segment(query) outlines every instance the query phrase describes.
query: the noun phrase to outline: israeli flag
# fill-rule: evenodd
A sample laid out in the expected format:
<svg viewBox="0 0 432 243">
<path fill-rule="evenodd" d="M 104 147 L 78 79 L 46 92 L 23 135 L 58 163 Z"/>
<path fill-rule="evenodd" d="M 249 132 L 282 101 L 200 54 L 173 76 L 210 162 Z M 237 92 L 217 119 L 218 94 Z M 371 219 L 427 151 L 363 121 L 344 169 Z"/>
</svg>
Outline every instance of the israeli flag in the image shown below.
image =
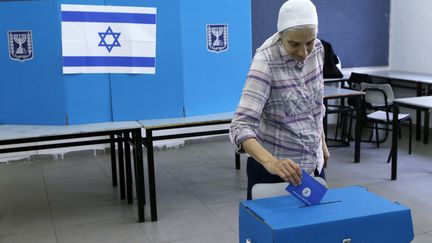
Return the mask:
<svg viewBox="0 0 432 243">
<path fill-rule="evenodd" d="M 61 4 L 62 24 L 62 36 L 63 74 L 82 73 L 116 73 L 155 74 L 156 64 L 156 8 L 138 7 L 110 6 L 80 5 Z"/>
</svg>

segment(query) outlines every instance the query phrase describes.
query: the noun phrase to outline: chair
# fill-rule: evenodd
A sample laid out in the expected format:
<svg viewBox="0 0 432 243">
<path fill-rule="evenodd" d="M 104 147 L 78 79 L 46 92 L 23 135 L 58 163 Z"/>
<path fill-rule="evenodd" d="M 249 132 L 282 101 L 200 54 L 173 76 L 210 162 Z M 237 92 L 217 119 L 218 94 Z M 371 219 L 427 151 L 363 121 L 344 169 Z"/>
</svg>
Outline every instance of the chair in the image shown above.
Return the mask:
<svg viewBox="0 0 432 243">
<path fill-rule="evenodd" d="M 330 138 L 326 133 L 326 138 L 327 142 L 331 141 L 340 142 L 338 143 L 327 143 L 327 146 L 333 147 L 336 146 L 349 146 L 349 142 L 350 138 L 346 134 L 347 126 L 347 119 L 345 118 L 352 116 L 353 109 L 351 107 L 345 106 L 344 102 L 342 101 L 341 100 L 340 104 L 334 105 L 326 104 L 326 116 L 333 114 L 337 114 L 337 123 L 335 128 L 334 138 Z M 341 133 L 340 138 L 338 138 L 339 131 L 339 127 L 340 128 L 342 132 Z M 325 132 L 328 129 L 326 128 L 325 128 Z"/>
<path fill-rule="evenodd" d="M 358 73 L 352 72 L 348 80 L 347 79 L 348 88 L 354 90 L 361 91 L 361 83 L 372 83 L 372 79 L 371 78 L 368 74 Z"/>
<path fill-rule="evenodd" d="M 391 130 L 388 125 L 392 125 L 393 118 L 393 114 L 391 111 L 394 99 L 394 94 L 392 89 L 389 84 L 378 84 L 366 83 L 362 82 L 361 85 L 361 90 L 365 93 L 364 97 L 364 101 L 365 109 L 373 112 L 371 112 L 366 114 L 366 119 L 367 123 L 373 123 L 371 135 L 369 139 L 371 141 L 373 134 L 374 129 L 375 131 L 376 143 L 377 147 L 387 139 L 389 130 Z M 398 114 L 399 125 L 403 123 L 408 122 L 409 128 L 409 154 L 411 154 L 412 142 L 412 122 L 410 114 Z M 379 138 L 379 130 L 385 130 L 385 136 L 381 141 Z M 391 150 L 387 161 L 389 163 L 391 156 Z M 382 123 L 384 127 L 379 126 Z M 401 136 L 399 133 L 399 137 Z"/>
<path fill-rule="evenodd" d="M 347 98 L 347 106 L 345 106 L 345 102 L 346 101 L 342 100 L 340 106 L 345 108 L 348 112 L 340 113 L 337 118 L 337 122 L 335 134 L 335 138 L 337 137 L 339 128 L 340 127 L 342 131 L 341 135 L 342 139 L 345 135 L 348 139 L 349 143 L 352 139 L 351 133 L 353 125 L 353 121 L 355 121 L 357 115 L 363 116 L 363 114 L 356 114 L 356 110 L 357 106 L 355 98 Z M 372 83 L 372 80 L 370 76 L 366 74 L 352 72 L 348 80 L 344 84 L 343 82 L 342 88 L 346 88 L 354 90 L 361 91 L 361 83 Z M 348 128 L 348 134 L 346 134 L 346 129 Z M 361 120 L 362 121 L 366 120 L 363 117 Z M 348 123 L 348 127 L 347 126 L 346 122 Z"/>
</svg>

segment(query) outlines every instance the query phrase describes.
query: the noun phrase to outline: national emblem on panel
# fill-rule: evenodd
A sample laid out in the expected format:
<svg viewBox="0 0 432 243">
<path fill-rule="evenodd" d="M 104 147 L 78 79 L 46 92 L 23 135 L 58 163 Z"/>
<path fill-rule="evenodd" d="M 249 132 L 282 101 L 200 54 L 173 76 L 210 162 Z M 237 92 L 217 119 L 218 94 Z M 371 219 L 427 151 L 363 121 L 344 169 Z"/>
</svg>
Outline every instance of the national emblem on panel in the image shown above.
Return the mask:
<svg viewBox="0 0 432 243">
<path fill-rule="evenodd" d="M 227 50 L 228 48 L 228 24 L 210 24 L 206 26 L 207 33 L 206 31 L 207 37 L 207 47 L 208 51 L 213 52 L 222 52 Z"/>
<path fill-rule="evenodd" d="M 21 61 L 31 60 L 33 57 L 32 31 L 8 31 L 9 56 L 12 60 Z"/>
</svg>

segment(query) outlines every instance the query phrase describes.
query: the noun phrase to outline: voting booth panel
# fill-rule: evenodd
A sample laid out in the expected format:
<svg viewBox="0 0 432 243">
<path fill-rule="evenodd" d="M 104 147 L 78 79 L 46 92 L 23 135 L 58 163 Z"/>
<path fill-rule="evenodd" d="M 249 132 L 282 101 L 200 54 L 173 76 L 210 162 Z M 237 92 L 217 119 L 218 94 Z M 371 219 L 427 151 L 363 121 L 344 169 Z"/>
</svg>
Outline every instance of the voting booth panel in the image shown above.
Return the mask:
<svg viewBox="0 0 432 243">
<path fill-rule="evenodd" d="M 106 0 L 107 4 L 116 5 L 126 5 L 148 7 L 153 7 L 157 8 L 156 53 L 156 74 L 133 75 L 127 74 L 111 74 L 112 99 L 113 121 L 119 121 L 128 120 L 179 117 L 183 116 L 184 99 L 183 90 L 183 81 L 182 76 L 183 72 L 181 42 L 180 1 L 176 0 L 148 1 L 126 0 Z"/>
<path fill-rule="evenodd" d="M 250 1 L 246 0 L 231 1 L 227 0 L 221 0 L 216 3 L 210 0 L 196 1 L 161 1 L 145 2 L 146 6 L 153 6 L 158 8 L 157 37 L 156 74 L 135 76 L 127 75 L 110 75 L 113 89 L 113 120 L 128 120 L 137 118 L 136 114 L 140 114 L 138 119 L 166 118 L 199 115 L 233 111 L 236 108 L 251 60 L 251 32 Z M 216 26 L 220 28 L 217 46 L 213 45 L 215 41 Z M 124 1 L 111 0 L 115 5 Z M 140 97 L 140 102 L 136 102 L 136 97 Z"/>
<path fill-rule="evenodd" d="M 194 1 L 172 0 L 147 1 L 131 0 L 56 0 L 52 1 L 14 1 L 0 2 L 0 33 L 28 30 L 32 32 L 33 57 L 23 60 L 14 60 L 9 57 L 7 51 L 0 52 L 0 70 L 2 74 L 0 85 L 0 98 L 3 104 L 12 104 L 0 107 L 0 123 L 7 124 L 61 125 L 100 122 L 167 118 L 229 111 L 233 111 L 236 107 L 251 59 L 251 41 L 250 2 L 246 0 L 234 1 L 223 0 L 216 3 L 210 0 Z M 108 6 L 126 6 L 156 8 L 156 41 L 155 74 L 95 73 L 63 74 L 64 57 L 62 51 L 62 4 L 74 4 Z M 1 50 L 8 50 L 8 38 L 0 38 Z M 120 38 L 120 45 L 125 43 Z"/>
<path fill-rule="evenodd" d="M 252 58 L 251 51 L 252 40 L 251 25 L 251 0 L 192 1 L 181 1 L 181 33 L 183 56 L 183 70 L 185 102 L 185 115 L 189 116 L 215 113 L 232 112 L 237 106 Z"/>
<path fill-rule="evenodd" d="M 364 188 L 356 186 L 329 190 L 319 205 L 306 206 L 291 195 L 240 202 L 239 217 L 239 243 L 313 243 L 317 242 L 324 243 L 410 243 L 414 236 L 410 210 L 402 205 L 387 200 L 369 192 Z"/>
<path fill-rule="evenodd" d="M 32 50 L 32 57 L 21 60 L 10 59 L 10 44 L 5 42 L 6 38 L 0 38 L 0 45 L 5 52 L 0 52 L 0 70 L 2 74 L 0 85 L 0 98 L 3 104 L 9 103 L 9 106 L 0 106 L 0 124 L 55 125 L 62 125 L 112 121 L 110 79 L 109 74 L 82 74 L 64 75 L 62 70 L 63 66 L 62 53 L 61 4 L 81 4 L 104 5 L 105 1 L 101 0 L 70 0 L 58 1 L 16 1 L 0 2 L 0 33 L 8 33 L 12 31 L 31 31 L 31 39 L 27 38 L 27 42 L 32 44 L 31 48 L 26 46 L 26 49 Z"/>
<path fill-rule="evenodd" d="M 0 124 L 44 124 L 48 125 L 65 124 L 66 120 L 66 110 L 65 89 L 63 79 L 61 75 L 61 51 L 60 18 L 58 5 L 47 1 L 9 1 L 0 3 L 0 104 Z M 19 56 L 10 55 L 10 41 L 16 33 L 27 33 L 16 41 L 22 42 L 31 40 L 34 46 L 26 46 L 27 53 L 22 50 Z"/>
</svg>

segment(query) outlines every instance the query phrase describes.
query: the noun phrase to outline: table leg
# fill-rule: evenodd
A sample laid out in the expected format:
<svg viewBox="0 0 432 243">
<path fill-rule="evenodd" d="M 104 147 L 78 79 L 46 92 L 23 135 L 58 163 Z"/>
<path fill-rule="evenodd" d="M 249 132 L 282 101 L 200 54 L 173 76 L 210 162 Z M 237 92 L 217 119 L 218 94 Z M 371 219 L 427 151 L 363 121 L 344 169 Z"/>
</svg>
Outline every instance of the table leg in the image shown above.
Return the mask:
<svg viewBox="0 0 432 243">
<path fill-rule="evenodd" d="M 142 146 L 142 142 L 141 129 L 136 129 L 133 135 L 134 139 L 135 155 L 135 166 L 136 174 L 135 172 L 136 178 L 135 177 L 136 183 L 136 189 L 138 209 L 138 221 L 140 222 L 144 222 L 145 218 L 145 212 L 144 207 L 145 201 L 144 174 L 143 155 Z"/>
<path fill-rule="evenodd" d="M 152 130 L 148 129 L 146 129 L 146 139 L 145 137 L 147 152 L 148 173 L 149 179 L 149 188 L 150 198 L 151 216 L 151 220 L 153 221 L 157 221 L 157 213 L 156 198 L 155 179 L 154 160 L 153 141 Z"/>
<path fill-rule="evenodd" d="M 359 164 L 360 160 L 361 138 L 362 130 L 362 111 L 363 113 L 361 99 L 362 96 L 358 95 L 355 100 L 356 104 L 356 117 L 355 136 L 355 158 L 354 162 Z"/>
<path fill-rule="evenodd" d="M 416 112 L 416 140 L 421 140 L 421 110 L 417 109 Z M 417 83 L 417 89 L 416 87 L 417 93 L 417 97 L 423 96 L 422 95 L 422 85 L 421 83 Z"/>
<path fill-rule="evenodd" d="M 424 139 L 423 143 L 426 144 L 428 144 L 429 136 L 429 126 L 430 114 L 431 110 L 427 110 L 426 112 L 425 110 L 424 119 Z"/>
<path fill-rule="evenodd" d="M 125 141 L 124 145 L 125 153 L 125 160 L 126 180 L 126 193 L 128 205 L 133 203 L 133 199 L 132 180 L 132 175 L 131 160 L 130 143 L 129 145 L 130 139 L 130 137 L 129 132 L 124 132 L 123 134 Z"/>
<path fill-rule="evenodd" d="M 140 151 L 141 153 L 140 157 L 138 157 L 138 150 L 137 146 L 142 146 L 142 136 L 138 137 L 137 139 L 137 134 L 138 132 L 134 132 L 132 135 L 132 140 L 134 144 L 133 148 L 134 170 L 135 181 L 136 193 L 138 199 L 139 197 L 138 195 L 140 190 L 137 189 L 141 186 L 143 192 L 142 197 L 142 201 L 144 206 L 146 202 L 145 193 L 145 185 L 144 170 L 144 166 L 141 166 L 143 171 L 143 172 L 139 173 L 137 167 L 138 169 L 140 165 L 137 164 L 139 160 L 142 164 L 143 163 L 143 159 L 142 152 L 143 154 L 142 147 Z M 142 131 L 139 131 L 140 135 Z M 142 178 L 141 180 L 136 178 Z M 138 141 L 140 142 L 138 144 L 137 140 Z M 142 184 L 137 184 L 140 183 Z"/>
<path fill-rule="evenodd" d="M 397 103 L 394 103 L 393 110 L 393 116 L 392 135 L 392 146 L 391 151 L 392 155 L 391 170 L 391 180 L 396 180 L 397 178 L 397 163 L 398 143 L 398 126 L 399 126 L 398 122 L 398 118 L 399 108 Z"/>
<path fill-rule="evenodd" d="M 125 199 L 126 198 L 125 193 L 125 179 L 124 174 L 125 176 L 124 165 L 124 154 L 123 137 L 121 133 L 117 135 L 119 139 L 118 144 L 118 153 L 119 167 L 119 171 L 120 189 L 120 193 L 121 199 Z"/>
<path fill-rule="evenodd" d="M 116 154 L 115 149 L 116 151 L 115 144 L 115 134 L 111 134 L 110 137 L 110 143 L 111 161 L 112 179 L 112 183 L 113 187 L 116 187 L 117 185 L 117 171 L 116 158 Z"/>
</svg>

